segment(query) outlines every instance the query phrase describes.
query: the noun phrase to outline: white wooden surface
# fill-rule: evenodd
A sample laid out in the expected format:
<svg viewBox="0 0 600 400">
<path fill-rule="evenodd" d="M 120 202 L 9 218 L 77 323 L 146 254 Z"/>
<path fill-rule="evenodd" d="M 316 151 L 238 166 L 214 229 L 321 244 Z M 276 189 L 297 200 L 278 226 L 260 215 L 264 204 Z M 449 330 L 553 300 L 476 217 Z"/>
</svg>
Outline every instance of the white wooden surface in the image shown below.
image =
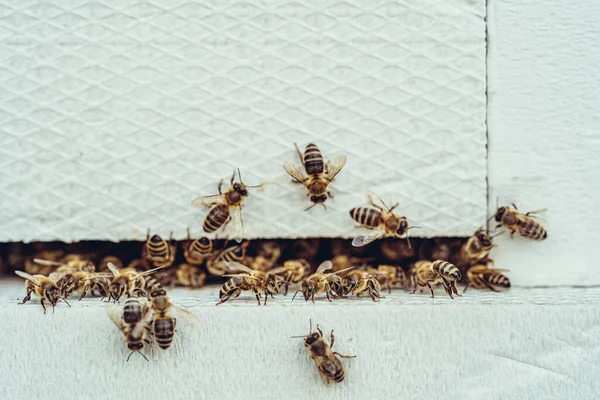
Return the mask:
<svg viewBox="0 0 600 400">
<path fill-rule="evenodd" d="M 517 239 L 511 240 L 505 235 L 498 238 L 494 257 L 499 267 L 511 269 L 510 278 L 516 285 L 600 285 L 600 270 L 597 259 L 598 253 L 600 218 L 598 197 L 600 193 L 600 73 L 600 35 L 595 28 L 600 18 L 600 2 L 582 0 L 564 1 L 546 1 L 490 0 L 488 13 L 489 51 L 488 55 L 489 213 L 494 212 L 497 195 L 502 204 L 514 202 L 524 211 L 546 208 L 545 218 L 549 225 L 549 238 L 540 244 Z"/>
</svg>

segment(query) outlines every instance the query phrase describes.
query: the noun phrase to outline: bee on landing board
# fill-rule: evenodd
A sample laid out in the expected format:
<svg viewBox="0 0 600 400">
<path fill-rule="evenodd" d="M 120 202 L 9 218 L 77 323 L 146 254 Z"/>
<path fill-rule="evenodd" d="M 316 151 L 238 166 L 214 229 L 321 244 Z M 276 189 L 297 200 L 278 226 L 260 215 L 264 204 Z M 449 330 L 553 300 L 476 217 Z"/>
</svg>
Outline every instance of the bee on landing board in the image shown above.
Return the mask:
<svg viewBox="0 0 600 400">
<path fill-rule="evenodd" d="M 433 289 L 431 285 L 442 283 L 447 294 L 453 299 L 452 293 L 458 296 L 462 296 L 457 291 L 456 284 L 461 278 L 461 274 L 457 267 L 450 263 L 442 260 L 432 261 L 427 261 L 423 260 L 415 263 L 414 269 L 412 273 L 411 279 L 413 286 L 413 290 L 411 294 L 415 293 L 418 287 L 423 287 L 427 286 L 431 291 L 431 297 L 434 297 Z"/>
<path fill-rule="evenodd" d="M 385 286 L 388 290 L 390 294 L 392 287 L 398 286 L 405 289 L 408 282 L 406 275 L 401 267 L 399 267 L 388 265 L 379 265 L 377 268 L 367 267 L 367 272 L 372 276 L 376 278 L 380 284 Z"/>
<path fill-rule="evenodd" d="M 109 262 L 107 266 L 110 270 L 112 274 L 98 274 L 96 276 L 112 278 L 109 287 L 108 297 L 110 302 L 111 298 L 114 302 L 118 302 L 123 295 L 131 296 L 136 295 L 148 296 L 145 290 L 146 281 L 144 277 L 153 273 L 163 268 L 164 267 L 160 267 L 145 271 L 141 273 L 134 270 L 127 269 L 121 270 L 115 265 Z"/>
<path fill-rule="evenodd" d="M 63 301 L 70 307 L 69 303 L 62 297 L 60 288 L 57 283 L 65 273 L 51 273 L 48 277 L 41 275 L 36 275 L 34 276 L 22 271 L 14 271 L 17 275 L 25 279 L 26 295 L 22 302 L 17 304 L 24 304 L 31 299 L 31 294 L 34 293 L 40 298 L 40 302 L 44 310 L 44 314 L 46 314 L 46 308 L 44 302 L 48 301 L 54 309 L 59 300 Z"/>
<path fill-rule="evenodd" d="M 235 170 L 232 176 L 230 183 L 230 188 L 223 193 L 222 188 L 223 181 L 221 180 L 218 186 L 218 195 L 203 196 L 193 200 L 191 205 L 196 208 L 208 208 L 209 212 L 204 221 L 203 226 L 204 232 L 211 233 L 221 228 L 225 228 L 230 222 L 233 227 L 233 237 L 239 244 L 243 239 L 243 228 L 242 207 L 244 200 L 248 195 L 248 188 L 258 186 L 248 186 L 243 183 L 239 168 L 238 171 L 239 182 L 234 183 L 235 177 Z"/>
<path fill-rule="evenodd" d="M 173 232 L 170 233 L 169 241 L 163 239 L 158 235 L 150 236 L 150 229 L 148 229 L 146 241 L 142 249 L 142 258 L 146 259 L 152 267 L 170 267 L 174 262 L 176 254 L 176 243 L 173 239 Z"/>
<path fill-rule="evenodd" d="M 192 240 L 189 227 L 187 229 L 187 241 L 184 248 L 184 257 L 187 263 L 191 265 L 197 266 L 201 265 L 207 261 L 213 254 L 213 244 L 212 240 L 206 237 L 202 237 L 197 239 Z"/>
<path fill-rule="evenodd" d="M 293 301 L 298 292 L 302 292 L 306 302 L 311 299 L 314 304 L 314 296 L 326 292 L 327 299 L 332 302 L 331 297 L 339 297 L 339 294 L 333 291 L 333 286 L 341 283 L 340 273 L 350 270 L 355 267 L 351 267 L 331 273 L 325 274 L 325 271 L 331 270 L 333 265 L 331 261 L 325 261 L 317 268 L 316 272 L 305 279 L 302 283 L 301 288 L 297 290 L 292 300 Z"/>
<path fill-rule="evenodd" d="M 327 190 L 329 185 L 344 166 L 346 162 L 346 156 L 336 156 L 332 160 L 325 163 L 322 155 L 318 147 L 315 144 L 311 143 L 307 145 L 303 155 L 296 144 L 295 145 L 297 152 L 303 167 L 304 171 L 294 162 L 290 161 L 284 161 L 283 166 L 284 170 L 293 178 L 295 183 L 300 183 L 305 186 L 307 193 L 313 205 L 307 208 L 306 211 L 318 204 L 324 204 L 328 197 L 333 198 L 332 194 Z"/>
<path fill-rule="evenodd" d="M 216 304 L 219 305 L 231 299 L 237 298 L 243 290 L 252 290 L 256 297 L 259 306 L 260 304 L 261 295 L 263 292 L 265 297 L 264 306 L 267 302 L 268 296 L 274 297 L 273 294 L 279 293 L 279 288 L 283 283 L 278 276 L 267 272 L 253 270 L 237 262 L 227 262 L 226 264 L 230 271 L 241 271 L 237 274 L 227 274 L 222 276 L 231 278 L 221 287 L 219 295 L 220 301 Z"/>
<path fill-rule="evenodd" d="M 499 207 L 493 217 L 498 224 L 495 228 L 503 227 L 511 232 L 511 239 L 516 232 L 523 237 L 535 241 L 540 241 L 547 238 L 547 232 L 543 225 L 539 222 L 538 217 L 533 216 L 532 214 L 540 213 L 545 211 L 545 209 L 538 210 L 529 212 L 525 214 L 519 213 L 517 207 L 513 202 L 512 206 Z"/>
<path fill-rule="evenodd" d="M 299 283 L 305 278 L 310 275 L 311 269 L 310 264 L 306 260 L 302 259 L 286 260 L 281 267 L 276 268 L 269 271 L 272 274 L 282 276 L 282 281 L 285 286 L 285 290 L 284 295 L 287 295 L 289 285 Z"/>
<path fill-rule="evenodd" d="M 492 241 L 492 238 L 480 227 L 467 241 L 467 242 L 462 245 L 453 263 L 460 267 L 468 267 L 480 262 L 487 260 L 488 255 L 491 249 L 495 246 Z"/>
<path fill-rule="evenodd" d="M 83 299 L 90 290 L 96 290 L 104 296 L 108 291 L 108 287 L 110 282 L 108 278 L 103 278 L 94 273 L 95 268 L 94 264 L 88 261 L 84 262 L 77 262 L 71 261 L 65 264 L 64 263 L 38 259 L 34 259 L 34 262 L 41 265 L 51 265 L 56 267 L 56 273 L 61 274 L 61 278 L 56 281 L 61 290 L 61 296 L 68 299 L 71 294 L 76 292 L 81 294 L 79 300 Z"/>
<path fill-rule="evenodd" d="M 151 346 L 154 342 L 154 338 L 151 327 L 152 314 L 149 306 L 146 301 L 142 302 L 138 299 L 133 297 L 127 299 L 123 307 L 116 305 L 111 305 L 106 308 L 106 312 L 110 318 L 124 335 L 127 347 L 131 352 L 126 360 L 128 361 L 134 353 L 138 353 L 147 361 L 147 357 L 141 352 L 144 347 Z"/>
<path fill-rule="evenodd" d="M 323 338 L 323 334 L 319 326 L 316 327 L 317 332 L 312 332 L 312 320 L 310 323 L 310 333 L 306 336 L 297 336 L 304 339 L 304 344 L 308 351 L 311 358 L 314 360 L 320 375 L 324 383 L 328 384 L 332 382 L 342 382 L 345 377 L 345 370 L 340 358 L 355 358 L 356 356 L 345 355 L 332 351 L 335 340 L 333 329 L 330 334 L 330 344 Z"/>
<path fill-rule="evenodd" d="M 335 289 L 340 297 L 344 297 L 351 294 L 354 294 L 358 297 L 365 293 L 369 295 L 374 302 L 378 302 L 380 298 L 384 298 L 380 294 L 381 288 L 380 284 L 376 278 L 370 275 L 367 271 L 354 270 L 349 272 L 343 277 L 339 289 Z"/>
<path fill-rule="evenodd" d="M 392 212 L 398 206 L 398 202 L 390 207 L 375 193 L 369 193 L 369 202 L 375 208 L 367 207 L 358 207 L 350 210 L 350 216 L 363 227 L 376 230 L 376 232 L 369 235 L 361 235 L 354 238 L 352 242 L 352 246 L 359 247 L 364 246 L 378 239 L 385 237 L 400 238 L 405 237 L 410 245 L 408 237 L 408 230 L 415 227 L 409 227 L 406 217 L 400 217 Z"/>
<path fill-rule="evenodd" d="M 465 292 L 469 286 L 479 289 L 488 289 L 495 292 L 499 292 L 510 288 L 511 284 L 509 278 L 505 275 L 501 273 L 507 270 L 489 268 L 487 265 L 479 264 L 471 267 L 467 272 L 467 284 L 463 292 Z"/>
</svg>

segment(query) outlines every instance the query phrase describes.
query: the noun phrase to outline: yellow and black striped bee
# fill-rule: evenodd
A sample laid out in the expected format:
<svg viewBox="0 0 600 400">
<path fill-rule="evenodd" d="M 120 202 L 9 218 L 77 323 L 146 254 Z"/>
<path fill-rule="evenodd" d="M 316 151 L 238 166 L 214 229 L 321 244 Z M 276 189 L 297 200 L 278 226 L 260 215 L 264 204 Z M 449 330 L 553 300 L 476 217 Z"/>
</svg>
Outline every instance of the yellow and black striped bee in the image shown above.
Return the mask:
<svg viewBox="0 0 600 400">
<path fill-rule="evenodd" d="M 516 233 L 525 238 L 536 241 L 540 241 L 547 238 L 547 231 L 533 214 L 544 212 L 544 209 L 533 211 L 523 214 L 519 213 L 515 204 L 513 202 L 512 206 L 499 207 L 494 215 L 496 222 L 498 222 L 497 228 L 502 226 L 503 227 L 511 232 L 511 239 L 515 233 Z"/>
<path fill-rule="evenodd" d="M 202 237 L 197 239 L 192 240 L 191 237 L 189 228 L 187 228 L 187 242 L 184 248 L 184 257 L 187 263 L 196 266 L 202 265 L 206 261 L 213 255 L 213 244 L 212 240 L 206 237 Z"/>
<path fill-rule="evenodd" d="M 370 275 L 367 271 L 358 270 L 354 270 L 349 272 L 343 277 L 339 288 L 334 289 L 340 297 L 344 297 L 350 294 L 354 294 L 358 297 L 364 293 L 368 294 L 374 302 L 380 301 L 377 300 L 384 297 L 380 295 L 381 287 L 379 281 L 374 277 Z"/>
<path fill-rule="evenodd" d="M 191 203 L 194 208 L 209 208 L 209 212 L 204 221 L 203 228 L 205 232 L 210 233 L 228 225 L 230 221 L 233 226 L 233 237 L 239 244 L 243 239 L 243 228 L 242 207 L 244 200 L 248 195 L 248 188 L 254 187 L 245 185 L 242 180 L 239 168 L 238 171 L 239 182 L 234 183 L 235 177 L 235 170 L 232 176 L 230 183 L 230 188 L 223 193 L 222 188 L 223 181 L 221 180 L 218 186 L 218 195 L 203 196 L 195 199 Z"/>
<path fill-rule="evenodd" d="M 345 370 L 343 365 L 338 357 L 343 358 L 355 358 L 356 356 L 345 355 L 332 351 L 335 340 L 333 329 L 330 334 L 330 344 L 325 341 L 319 325 L 316 326 L 317 332 L 312 332 L 312 322 L 311 320 L 310 333 L 306 336 L 301 336 L 304 340 L 304 346 L 308 349 L 310 357 L 314 360 L 320 375 L 324 383 L 328 384 L 332 382 L 342 382 L 345 377 Z"/>
<path fill-rule="evenodd" d="M 269 295 L 272 299 L 274 294 L 279 293 L 279 288 L 283 283 L 278 276 L 267 272 L 253 270 L 237 262 L 228 262 L 227 265 L 231 271 L 240 271 L 240 273 L 223 275 L 230 278 L 221 288 L 219 295 L 220 301 L 216 304 L 219 305 L 231 299 L 237 298 L 243 290 L 252 290 L 255 295 L 259 306 L 260 304 L 261 295 L 263 292 L 265 297 L 264 304 L 265 306 Z"/>
<path fill-rule="evenodd" d="M 434 284 L 442 283 L 447 294 L 453 299 L 452 293 L 458 296 L 462 296 L 457 291 L 456 284 L 461 278 L 461 274 L 457 267 L 450 263 L 442 260 L 430 261 L 416 261 L 411 279 L 413 286 L 413 290 L 411 294 L 415 293 L 418 287 L 430 287 L 432 298 L 435 296 L 431 285 Z"/>
<path fill-rule="evenodd" d="M 281 267 L 276 268 L 269 271 L 271 274 L 278 275 L 282 276 L 282 281 L 285 286 L 285 290 L 284 295 L 287 295 L 289 285 L 299 283 L 305 278 L 310 275 L 311 269 L 310 264 L 306 260 L 302 259 L 286 260 Z"/>
<path fill-rule="evenodd" d="M 314 295 L 325 293 L 330 302 L 332 297 L 336 298 L 340 296 L 334 289 L 340 286 L 342 279 L 339 274 L 355 267 L 351 267 L 331 273 L 325 273 L 325 271 L 331 270 L 333 266 L 332 262 L 328 260 L 320 264 L 315 273 L 309 276 L 303 281 L 299 290 L 297 290 L 292 300 L 293 301 L 298 292 L 302 292 L 305 301 L 311 299 L 314 304 Z"/>
<path fill-rule="evenodd" d="M 256 252 L 256 256 L 252 260 L 250 264 L 251 269 L 266 272 L 271 270 L 276 264 L 280 257 L 282 252 L 281 247 L 276 241 L 261 241 L 255 248 Z"/>
<path fill-rule="evenodd" d="M 376 278 L 380 284 L 385 286 L 388 290 L 390 294 L 392 287 L 398 286 L 405 289 L 408 282 L 408 280 L 403 270 L 400 266 L 384 265 L 379 265 L 377 268 L 367 267 L 367 272 L 372 276 Z"/>
<path fill-rule="evenodd" d="M 128 361 L 134 353 L 139 353 L 142 357 L 148 361 L 147 357 L 140 351 L 146 346 L 152 346 L 154 339 L 150 325 L 152 314 L 149 307 L 146 302 L 142 303 L 138 298 L 128 298 L 122 308 L 116 305 L 107 307 L 106 311 L 110 318 L 124 335 L 127 343 L 127 347 L 131 352 L 126 360 Z"/>
<path fill-rule="evenodd" d="M 322 155 L 318 147 L 315 144 L 311 143 L 307 145 L 303 155 L 296 144 L 295 145 L 297 152 L 303 166 L 304 172 L 295 162 L 289 161 L 284 161 L 283 166 L 284 170 L 293 178 L 295 182 L 303 184 L 307 190 L 307 195 L 314 204 L 306 209 L 308 210 L 318 204 L 324 204 L 328 197 L 333 197 L 328 190 L 328 186 L 345 165 L 346 161 L 346 156 L 336 156 L 332 160 L 325 163 Z"/>
<path fill-rule="evenodd" d="M 44 310 L 44 314 L 46 314 L 46 308 L 43 301 L 48 301 L 54 309 L 59 300 L 63 301 L 70 307 L 69 303 L 62 297 L 62 292 L 58 282 L 66 273 L 51 273 L 48 277 L 41 275 L 31 275 L 22 271 L 14 271 L 17 275 L 25 279 L 26 295 L 22 302 L 17 304 L 24 304 L 31 299 L 31 294 L 34 293 L 40 298 L 40 302 Z"/>
<path fill-rule="evenodd" d="M 376 208 L 366 207 L 358 207 L 350 210 L 350 216 L 362 226 L 371 229 L 376 229 L 375 233 L 368 235 L 361 235 L 354 238 L 352 242 L 352 246 L 360 247 L 384 237 L 400 238 L 405 236 L 408 242 L 408 230 L 416 227 L 409 227 L 407 217 L 395 215 L 393 211 L 398 205 L 397 203 L 389 207 L 376 193 L 369 193 L 369 203 Z"/>
<path fill-rule="evenodd" d="M 499 292 L 503 290 L 509 289 L 511 285 L 508 277 L 500 272 L 504 270 L 490 268 L 486 265 L 482 264 L 478 264 L 471 267 L 467 272 L 467 284 L 463 292 L 466 291 L 469 286 L 479 289 L 489 289 L 495 292 Z"/>
<path fill-rule="evenodd" d="M 145 277 L 163 268 L 164 267 L 159 267 L 149 270 L 140 273 L 134 270 L 128 269 L 121 270 L 115 265 L 110 262 L 106 265 L 110 269 L 111 274 L 100 273 L 95 276 L 101 277 L 112 278 L 108 289 L 109 302 L 111 298 L 116 303 L 124 295 L 131 296 L 135 294 L 139 295 L 148 296 L 145 290 L 146 282 Z"/>
<path fill-rule="evenodd" d="M 142 250 L 142 257 L 148 261 L 152 267 L 170 267 L 174 262 L 176 254 L 176 243 L 173 239 L 173 232 L 170 233 L 169 241 L 163 239 L 158 235 L 154 235 L 150 238 L 150 231 L 148 228 L 146 241 Z"/>
<path fill-rule="evenodd" d="M 230 262 L 235 262 L 242 263 L 246 257 L 246 250 L 250 242 L 247 241 L 242 244 L 226 247 L 218 252 L 206 262 L 206 267 L 209 273 L 215 276 L 222 276 L 230 271 L 225 263 Z"/>
<path fill-rule="evenodd" d="M 491 249 L 495 246 L 492 241 L 492 238 L 480 227 L 467 241 L 467 242 L 462 245 L 453 263 L 460 267 L 468 267 L 480 262 L 486 260 Z"/>
<path fill-rule="evenodd" d="M 175 270 L 176 281 L 175 284 L 193 289 L 195 289 L 205 286 L 207 274 L 198 266 L 187 263 L 183 263 L 178 266 Z"/>
</svg>

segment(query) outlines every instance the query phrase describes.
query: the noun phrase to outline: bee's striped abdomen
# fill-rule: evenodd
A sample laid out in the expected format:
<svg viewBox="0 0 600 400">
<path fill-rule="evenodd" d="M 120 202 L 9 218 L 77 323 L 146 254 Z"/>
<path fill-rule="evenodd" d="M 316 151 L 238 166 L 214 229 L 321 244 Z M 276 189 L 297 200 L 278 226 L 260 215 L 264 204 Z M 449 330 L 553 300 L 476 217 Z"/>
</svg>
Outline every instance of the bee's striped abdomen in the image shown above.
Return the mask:
<svg viewBox="0 0 600 400">
<path fill-rule="evenodd" d="M 161 318 L 154 320 L 153 325 L 153 329 L 157 343 L 160 348 L 165 349 L 169 348 L 173 341 L 175 333 L 176 322 L 175 318 Z"/>
<path fill-rule="evenodd" d="M 141 306 L 137 298 L 128 298 L 125 303 L 123 314 L 123 318 L 126 324 L 134 324 L 140 321 L 142 317 L 142 311 Z"/>
<path fill-rule="evenodd" d="M 434 261 L 431 268 L 447 279 L 460 280 L 461 276 L 460 272 L 456 266 L 446 261 L 440 260 L 436 260 L 438 261 Z"/>
<path fill-rule="evenodd" d="M 531 217 L 525 216 L 521 222 L 518 231 L 520 235 L 531 240 L 538 241 L 543 240 L 547 238 L 547 233 L 544 227 L 535 219 Z"/>
<path fill-rule="evenodd" d="M 311 143 L 307 145 L 304 154 L 304 166 L 307 174 L 311 175 L 314 174 L 319 174 L 323 173 L 324 169 L 324 164 L 323 157 L 318 147 L 314 144 Z"/>
<path fill-rule="evenodd" d="M 204 222 L 203 227 L 204 231 L 208 233 L 214 232 L 222 226 L 223 226 L 230 216 L 228 207 L 223 205 L 217 205 L 210 210 Z"/>
<path fill-rule="evenodd" d="M 357 207 L 350 210 L 350 214 L 353 219 L 362 225 L 367 227 L 374 228 L 378 226 L 382 223 L 382 213 L 374 208 L 366 207 Z"/>
</svg>

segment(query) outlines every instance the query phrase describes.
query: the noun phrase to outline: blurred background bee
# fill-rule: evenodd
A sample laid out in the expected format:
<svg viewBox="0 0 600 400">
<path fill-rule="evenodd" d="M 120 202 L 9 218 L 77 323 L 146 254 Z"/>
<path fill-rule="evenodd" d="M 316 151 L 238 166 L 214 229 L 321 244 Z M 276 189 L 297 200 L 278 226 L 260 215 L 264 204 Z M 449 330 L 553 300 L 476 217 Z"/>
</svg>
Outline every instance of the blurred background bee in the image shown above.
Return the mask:
<svg viewBox="0 0 600 400">
<path fill-rule="evenodd" d="M 218 195 L 203 196 L 192 200 L 192 206 L 198 208 L 208 208 L 209 212 L 204 221 L 203 226 L 204 232 L 211 233 L 221 228 L 225 228 L 230 222 L 233 227 L 233 237 L 239 244 L 243 239 L 243 226 L 242 207 L 244 200 L 248 195 L 248 188 L 256 186 L 246 186 L 242 180 L 239 168 L 238 171 L 239 182 L 234 183 L 235 177 L 235 170 L 232 176 L 230 183 L 230 188 L 223 193 L 222 188 L 222 179 L 218 186 Z"/>
<path fill-rule="evenodd" d="M 547 238 L 547 232 L 534 214 L 544 212 L 545 209 L 538 210 L 529 212 L 525 214 L 519 213 L 517 207 L 513 202 L 512 206 L 499 207 L 493 217 L 498 224 L 495 228 L 503 227 L 511 232 L 511 239 L 516 232 L 523 237 L 535 241 L 540 241 Z"/>
<path fill-rule="evenodd" d="M 509 278 L 505 275 L 501 273 L 507 270 L 489 268 L 486 264 L 479 264 L 471 267 L 467 272 L 467 284 L 463 292 L 465 292 L 469 286 L 479 289 L 488 289 L 495 292 L 499 292 L 510 288 L 511 284 Z"/>
<path fill-rule="evenodd" d="M 182 263 L 175 269 L 176 281 L 175 283 L 180 286 L 183 286 L 192 289 L 197 289 L 205 286 L 206 282 L 207 274 L 198 266 L 187 263 Z"/>
<path fill-rule="evenodd" d="M 308 351 L 311 358 L 314 360 L 320 375 L 324 383 L 328 384 L 332 382 L 342 382 L 345 377 L 345 370 L 343 365 L 338 357 L 343 358 L 355 358 L 356 356 L 345 355 L 332 351 L 335 340 L 333 329 L 330 334 L 330 344 L 323 338 L 323 334 L 318 324 L 316 328 L 317 332 L 312 332 L 312 322 L 311 320 L 309 334 L 306 336 L 298 336 L 304 339 L 304 344 Z"/>
<path fill-rule="evenodd" d="M 415 263 L 411 278 L 413 286 L 413 290 L 411 294 L 415 293 L 418 287 L 423 287 L 427 286 L 431 291 L 431 297 L 434 297 L 433 289 L 431 285 L 442 283 L 447 294 L 453 299 L 452 293 L 461 296 L 457 291 L 456 284 L 461 278 L 461 274 L 457 267 L 450 263 L 442 260 L 430 261 L 423 260 Z"/>
<path fill-rule="evenodd" d="M 203 237 L 196 239 L 192 240 L 189 227 L 187 229 L 187 242 L 185 243 L 183 255 L 187 263 L 191 265 L 197 266 L 201 265 L 207 261 L 213 254 L 213 241 L 207 237 Z"/>
<path fill-rule="evenodd" d="M 148 362 L 148 358 L 141 352 L 144 347 L 153 345 L 154 341 L 151 326 L 152 315 L 148 303 L 132 297 L 127 299 L 123 307 L 116 305 L 111 305 L 106 308 L 106 312 L 110 318 L 124 335 L 127 347 L 131 352 L 126 360 L 128 361 L 134 353 L 138 353 Z"/>
<path fill-rule="evenodd" d="M 62 291 L 57 283 L 66 273 L 51 273 L 48 277 L 41 275 L 36 275 L 34 276 L 22 271 L 14 271 L 17 275 L 25 279 L 26 295 L 22 302 L 18 303 L 19 305 L 24 304 L 31 299 L 31 294 L 34 293 L 40 298 L 40 302 L 44 310 L 44 314 L 46 314 L 46 308 L 44 302 L 48 301 L 53 308 L 53 310 L 60 299 L 70 306 L 68 302 L 62 297 L 61 293 Z"/>
<path fill-rule="evenodd" d="M 335 298 L 340 296 L 333 290 L 334 283 L 338 288 L 341 281 L 339 274 L 344 272 L 353 268 L 351 267 L 334 272 L 325 274 L 325 271 L 331 270 L 333 265 L 331 261 L 325 261 L 318 267 L 315 273 L 309 276 L 303 281 L 299 290 L 297 290 L 292 300 L 294 300 L 298 292 L 302 292 L 302 293 L 306 302 L 311 299 L 314 304 L 314 296 L 325 292 L 328 301 L 332 301 L 331 298 Z"/>
<path fill-rule="evenodd" d="M 354 293 L 357 297 L 365 293 L 369 295 L 374 302 L 379 301 L 378 299 L 383 297 L 380 294 L 381 288 L 380 284 L 376 278 L 372 276 L 366 271 L 356 269 L 349 272 L 343 277 L 338 289 L 337 285 L 334 289 L 341 298 Z"/>
<path fill-rule="evenodd" d="M 251 269 L 266 272 L 272 269 L 276 264 L 281 256 L 282 251 L 280 245 L 275 241 L 262 241 L 255 246 L 256 255 L 251 261 L 250 265 Z"/>
<path fill-rule="evenodd" d="M 283 285 L 285 285 L 285 290 L 284 295 L 287 295 L 289 286 L 291 284 L 296 284 L 300 282 L 305 278 L 310 275 L 311 269 L 310 264 L 306 260 L 302 259 L 297 259 L 293 260 L 288 260 L 280 267 L 268 271 L 272 274 L 282 276 Z"/>
<path fill-rule="evenodd" d="M 377 279 L 379 283 L 387 288 L 390 294 L 392 287 L 399 287 L 405 289 L 408 283 L 408 280 L 404 271 L 400 266 L 384 265 L 379 265 L 376 269 L 372 267 L 367 267 L 367 272 L 372 276 Z"/>
<path fill-rule="evenodd" d="M 375 208 L 367 207 L 358 207 L 350 210 L 350 216 L 363 227 L 377 230 L 377 232 L 367 235 L 360 235 L 354 238 L 352 242 L 352 246 L 359 247 L 364 246 L 378 239 L 385 237 L 401 238 L 405 237 L 410 245 L 408 237 L 408 230 L 416 227 L 409 227 L 407 218 L 398 216 L 392 212 L 399 205 L 396 203 L 390 207 L 376 194 L 371 192 L 368 197 L 370 204 Z"/>
<path fill-rule="evenodd" d="M 207 261 L 206 266 L 207 269 L 210 274 L 216 276 L 222 276 L 230 272 L 227 266 L 227 262 L 234 262 L 243 263 L 246 257 L 246 250 L 250 242 L 246 241 L 245 243 L 228 247 L 226 242 L 224 246 L 225 248 L 217 252 Z"/>
<path fill-rule="evenodd" d="M 147 230 L 147 238 L 142 250 L 142 257 L 149 263 L 151 267 L 169 267 L 174 263 L 176 255 L 176 250 L 177 246 L 175 241 L 173 239 L 173 232 L 170 233 L 169 241 L 163 239 L 157 234 L 150 236 L 150 229 Z"/>
<path fill-rule="evenodd" d="M 238 297 L 243 290 L 252 290 L 256 297 L 259 306 L 260 304 L 261 295 L 264 293 L 265 298 L 264 305 L 266 305 L 268 297 L 278 293 L 280 287 L 283 283 L 278 276 L 267 272 L 253 270 L 248 267 L 237 262 L 228 262 L 227 265 L 231 271 L 240 271 L 236 274 L 228 274 L 223 276 L 231 278 L 220 288 L 219 300 L 218 305 L 223 303 L 230 299 L 234 299 Z"/>
<path fill-rule="evenodd" d="M 318 204 L 324 204 L 328 197 L 333 197 L 328 190 L 328 186 L 345 165 L 346 161 L 346 156 L 335 156 L 332 160 L 325 163 L 322 155 L 318 147 L 315 144 L 311 143 L 307 145 L 303 155 L 296 144 L 295 145 L 297 152 L 304 170 L 301 169 L 295 162 L 289 161 L 284 161 L 283 166 L 284 170 L 293 178 L 295 182 L 303 184 L 307 190 L 307 195 L 314 204 L 306 209 L 307 210 Z"/>
</svg>

